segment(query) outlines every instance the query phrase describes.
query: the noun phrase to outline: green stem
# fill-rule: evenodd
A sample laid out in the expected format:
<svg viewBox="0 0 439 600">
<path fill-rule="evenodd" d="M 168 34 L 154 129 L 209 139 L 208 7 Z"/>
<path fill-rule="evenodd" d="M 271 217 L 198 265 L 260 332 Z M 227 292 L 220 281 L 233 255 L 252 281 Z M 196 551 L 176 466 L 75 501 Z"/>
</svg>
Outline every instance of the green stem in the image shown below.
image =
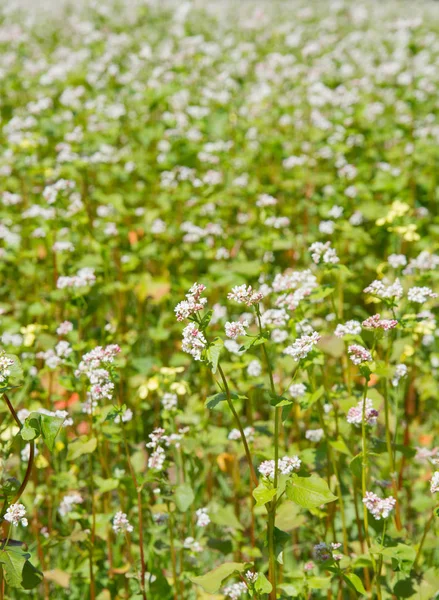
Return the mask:
<svg viewBox="0 0 439 600">
<path fill-rule="evenodd" d="M 248 444 L 240 419 L 238 414 L 236 411 L 231 398 L 230 390 L 228 385 L 227 380 L 220 364 L 218 364 L 218 371 L 220 374 L 224 387 L 226 395 L 226 399 L 229 407 L 234 417 L 239 430 L 244 447 L 245 452 L 250 471 L 250 475 L 253 483 L 256 487 L 258 484 L 258 480 L 253 464 Z"/>
<path fill-rule="evenodd" d="M 417 553 L 415 559 L 413 566 L 413 567 L 414 572 L 417 568 L 422 552 L 425 540 L 430 528 L 434 518 L 435 514 L 434 510 L 433 510 L 431 515 L 425 525 L 423 533 Z"/>
<path fill-rule="evenodd" d="M 146 561 L 145 563 L 144 549 L 143 526 L 143 516 L 142 505 L 141 488 L 138 483 L 131 461 L 124 424 L 122 424 L 124 446 L 131 478 L 135 487 L 137 496 L 137 501 L 139 520 L 139 546 L 141 567 L 140 580 L 143 600 L 147 600 L 147 597 L 145 587 Z"/>
</svg>

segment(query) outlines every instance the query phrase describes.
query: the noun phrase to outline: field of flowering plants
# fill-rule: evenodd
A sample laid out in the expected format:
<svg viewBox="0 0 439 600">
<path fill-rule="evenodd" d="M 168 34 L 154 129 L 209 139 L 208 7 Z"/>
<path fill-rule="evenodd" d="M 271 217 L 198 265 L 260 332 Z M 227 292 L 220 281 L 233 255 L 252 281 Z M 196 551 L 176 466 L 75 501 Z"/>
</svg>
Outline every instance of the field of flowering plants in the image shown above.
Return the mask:
<svg viewBox="0 0 439 600">
<path fill-rule="evenodd" d="M 4 0 L 0 12 L 0 600 L 251 600 L 431 600 L 439 597 L 439 352 L 437 314 L 439 303 L 439 3 L 388 1 L 227 0 L 94 2 Z"/>
</svg>

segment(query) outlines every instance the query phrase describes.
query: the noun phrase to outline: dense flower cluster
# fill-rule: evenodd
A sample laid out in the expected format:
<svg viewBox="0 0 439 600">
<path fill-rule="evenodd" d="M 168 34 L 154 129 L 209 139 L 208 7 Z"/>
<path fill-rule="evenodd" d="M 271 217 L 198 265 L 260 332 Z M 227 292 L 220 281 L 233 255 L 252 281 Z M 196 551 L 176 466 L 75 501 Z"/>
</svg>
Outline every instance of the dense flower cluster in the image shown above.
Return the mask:
<svg viewBox="0 0 439 600">
<path fill-rule="evenodd" d="M 8 507 L 4 516 L 4 519 L 10 523 L 16 526 L 20 524 L 25 527 L 28 525 L 28 521 L 26 517 L 25 518 L 26 513 L 26 509 L 24 505 L 20 503 L 12 504 Z"/>
<path fill-rule="evenodd" d="M 364 320 L 362 324 L 364 328 L 369 329 L 381 329 L 387 331 L 396 327 L 398 323 L 398 321 L 394 319 L 381 319 L 380 314 L 376 314 Z"/>
<path fill-rule="evenodd" d="M 368 362 L 372 360 L 372 356 L 369 350 L 357 344 L 348 346 L 348 352 L 351 360 L 355 365 L 359 365 L 365 362 Z"/>
<path fill-rule="evenodd" d="M 296 362 L 304 358 L 312 351 L 319 341 L 321 336 L 316 332 L 314 332 L 310 335 L 304 335 L 299 338 L 290 346 L 284 349 L 284 353 L 292 357 Z"/>
<path fill-rule="evenodd" d="M 395 498 L 391 496 L 383 499 L 378 496 L 372 492 L 366 492 L 366 496 L 363 498 L 363 502 L 368 510 L 373 516 L 377 520 L 384 519 L 389 516 L 391 511 L 395 508 L 396 502 Z"/>
<path fill-rule="evenodd" d="M 10 368 L 14 365 L 14 360 L 10 357 L 8 357 L 4 351 L 1 351 L 0 356 L 0 383 L 6 383 L 11 373 Z"/>
<path fill-rule="evenodd" d="M 207 344 L 206 338 L 202 332 L 195 323 L 189 323 L 183 330 L 183 334 L 182 347 L 183 351 L 193 356 L 194 360 L 200 361 L 202 357 L 202 353 L 205 348 Z"/>
<path fill-rule="evenodd" d="M 202 297 L 202 293 L 205 291 L 206 287 L 202 284 L 195 283 L 189 290 L 188 294 L 186 294 L 186 299 L 178 304 L 177 305 L 174 310 L 176 315 L 177 321 L 182 321 L 187 319 L 194 315 L 197 312 L 203 309 L 208 299 Z"/>
<path fill-rule="evenodd" d="M 291 457 L 285 456 L 279 460 L 278 465 L 279 472 L 284 475 L 289 475 L 293 472 L 299 470 L 301 466 L 301 460 L 296 456 Z M 261 475 L 265 477 L 270 480 L 274 480 L 275 472 L 275 460 L 266 460 L 260 464 L 258 469 Z"/>
<path fill-rule="evenodd" d="M 126 514 L 119 510 L 115 515 L 113 519 L 113 529 L 116 534 L 121 533 L 131 533 L 134 528 L 130 523 Z"/>
<path fill-rule="evenodd" d="M 371 426 L 376 425 L 379 414 L 378 410 L 373 407 L 372 400 L 368 398 L 365 398 L 364 403 L 361 399 L 356 406 L 350 408 L 347 414 L 346 418 L 348 423 L 353 424 L 357 426 L 361 425 L 363 421 L 363 413 L 364 415 L 364 420 L 365 424 Z"/>
<path fill-rule="evenodd" d="M 262 292 L 256 291 L 249 285 L 243 285 L 239 286 L 235 286 L 232 290 L 227 296 L 228 300 L 229 299 L 248 306 L 252 306 L 258 304 L 262 300 L 263 296 Z"/>
</svg>

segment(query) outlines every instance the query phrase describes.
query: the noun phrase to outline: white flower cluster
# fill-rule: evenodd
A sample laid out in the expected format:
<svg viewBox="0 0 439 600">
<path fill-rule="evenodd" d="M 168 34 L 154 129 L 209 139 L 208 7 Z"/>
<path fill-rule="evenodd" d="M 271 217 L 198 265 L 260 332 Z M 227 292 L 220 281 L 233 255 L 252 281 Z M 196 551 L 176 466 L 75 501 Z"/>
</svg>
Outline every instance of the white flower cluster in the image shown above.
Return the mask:
<svg viewBox="0 0 439 600">
<path fill-rule="evenodd" d="M 318 429 L 311 429 L 306 431 L 305 434 L 305 438 L 310 441 L 318 443 L 323 437 L 324 435 L 324 430 L 320 428 Z"/>
<path fill-rule="evenodd" d="M 304 299 L 311 294 L 314 289 L 318 287 L 317 277 L 308 269 L 303 271 L 294 271 L 276 275 L 273 284 L 273 291 L 278 292 L 286 291 L 290 293 L 282 294 L 276 301 L 276 306 L 280 308 L 286 307 L 289 310 L 295 310 Z"/>
<path fill-rule="evenodd" d="M 14 360 L 6 355 L 5 351 L 1 351 L 0 356 L 0 383 L 5 383 L 10 375 L 10 367 L 14 364 Z"/>
<path fill-rule="evenodd" d="M 262 366 L 259 360 L 255 359 L 248 364 L 247 369 L 247 374 L 251 377 L 258 377 L 261 375 L 262 371 Z"/>
<path fill-rule="evenodd" d="M 373 516 L 377 520 L 383 519 L 387 518 L 396 505 L 396 500 L 392 496 L 383 499 L 378 496 L 372 492 L 366 492 L 363 502 L 368 510 Z"/>
<path fill-rule="evenodd" d="M 178 405 L 178 402 L 177 395 L 173 393 L 168 392 L 163 395 L 163 396 L 161 400 L 162 405 L 165 410 L 171 411 L 176 409 Z"/>
<path fill-rule="evenodd" d="M 439 492 L 439 471 L 437 471 L 433 474 L 430 485 L 430 489 L 431 493 L 434 493 Z"/>
<path fill-rule="evenodd" d="M 87 267 L 83 267 L 73 276 L 60 276 L 57 281 L 57 289 L 75 288 L 82 288 L 87 286 L 91 286 L 95 283 L 96 279 L 95 273 L 93 268 Z"/>
<path fill-rule="evenodd" d="M 248 589 L 247 585 L 243 582 L 237 582 L 239 583 L 234 583 L 224 588 L 223 592 L 225 596 L 231 600 L 238 600 L 242 595 L 247 593 Z"/>
<path fill-rule="evenodd" d="M 28 524 L 28 520 L 25 517 L 26 513 L 26 509 L 24 505 L 20 503 L 14 503 L 9 506 L 4 516 L 5 520 L 16 526 L 21 523 L 25 528 Z"/>
<path fill-rule="evenodd" d="M 117 414 L 114 420 L 115 424 L 124 423 L 131 421 L 133 417 L 133 413 L 131 409 L 127 407 L 121 414 Z"/>
<path fill-rule="evenodd" d="M 321 261 L 326 264 L 336 264 L 340 261 L 334 248 L 331 247 L 331 242 L 329 241 L 325 243 L 319 242 L 315 242 L 310 246 L 309 250 L 311 254 L 312 259 L 315 264 L 319 264 Z"/>
<path fill-rule="evenodd" d="M 301 383 L 293 383 L 289 388 L 289 392 L 293 398 L 299 398 L 304 396 L 307 390 L 305 384 Z"/>
<path fill-rule="evenodd" d="M 404 378 L 407 374 L 408 373 L 408 369 L 406 365 L 401 363 L 397 365 L 396 365 L 395 369 L 394 374 L 391 381 L 393 386 L 396 387 L 399 383 L 400 379 Z"/>
<path fill-rule="evenodd" d="M 348 346 L 348 350 L 349 356 L 352 362 L 356 365 L 363 364 L 361 363 L 372 361 L 372 356 L 370 352 L 365 348 L 359 345 L 356 344 Z"/>
<path fill-rule="evenodd" d="M 74 506 L 78 504 L 82 504 L 84 501 L 81 495 L 77 492 L 71 492 L 70 494 L 66 494 L 63 498 L 58 509 L 61 516 L 65 516 L 72 511 Z"/>
<path fill-rule="evenodd" d="M 408 291 L 408 297 L 409 301 L 416 303 L 422 303 L 426 302 L 430 298 L 437 298 L 438 294 L 434 292 L 429 288 L 424 286 L 425 287 L 411 287 Z"/>
<path fill-rule="evenodd" d="M 304 358 L 312 351 L 319 341 L 321 336 L 316 332 L 314 332 L 310 335 L 304 335 L 297 339 L 292 345 L 285 348 L 283 352 L 288 355 L 292 357 L 296 362 Z"/>
<path fill-rule="evenodd" d="M 203 333 L 197 326 L 195 323 L 189 323 L 183 330 L 182 350 L 187 353 L 193 356 L 196 361 L 200 361 L 202 356 L 202 352 L 207 345 L 207 341 Z"/>
<path fill-rule="evenodd" d="M 174 310 L 177 321 L 182 321 L 189 318 L 198 311 L 202 310 L 207 302 L 206 298 L 200 297 L 207 287 L 202 284 L 195 283 L 189 290 L 188 294 L 186 294 L 186 299 L 177 304 Z"/>
<path fill-rule="evenodd" d="M 60 179 L 55 183 L 51 185 L 46 186 L 43 191 L 42 195 L 49 205 L 53 204 L 56 202 L 59 192 L 64 191 L 71 190 L 75 188 L 75 183 L 70 180 Z"/>
<path fill-rule="evenodd" d="M 339 338 L 342 338 L 348 335 L 356 335 L 360 334 L 362 329 L 359 321 L 354 320 L 350 320 L 343 324 L 338 324 L 335 330 L 334 335 Z"/>
<path fill-rule="evenodd" d="M 56 330 L 57 335 L 66 335 L 72 331 L 73 329 L 73 324 L 69 321 L 65 321 L 60 324 Z"/>
<path fill-rule="evenodd" d="M 188 550 L 195 553 L 201 553 L 203 550 L 203 548 L 199 542 L 197 541 L 192 537 L 188 537 L 184 539 L 183 543 L 183 547 Z"/>
<path fill-rule="evenodd" d="M 42 352 L 36 354 L 37 358 L 40 358 L 44 360 L 46 366 L 51 369 L 55 369 L 61 364 L 65 364 L 67 358 L 71 355 L 73 351 L 69 343 L 69 342 L 62 340 L 56 344 L 55 348 Z"/>
<path fill-rule="evenodd" d="M 259 303 L 262 300 L 263 296 L 262 292 L 254 290 L 252 286 L 243 284 L 243 285 L 233 287 L 231 292 L 228 293 L 227 297 L 229 300 L 233 300 L 239 303 L 242 303 L 248 306 L 252 306 Z"/>
<path fill-rule="evenodd" d="M 114 391 L 114 383 L 112 382 L 110 372 L 103 367 L 114 362 L 114 358 L 120 351 L 120 347 L 115 344 L 111 344 L 104 347 L 98 346 L 88 353 L 82 356 L 81 360 L 75 372 L 76 377 L 84 375 L 88 378 L 89 384 L 89 389 L 87 392 L 87 399 L 83 407 L 83 411 L 88 414 L 92 414 L 94 409 L 98 406 L 98 401 L 102 399 L 111 399 Z"/>
<path fill-rule="evenodd" d="M 210 518 L 208 514 L 208 509 L 206 508 L 200 508 L 195 513 L 197 518 L 196 525 L 199 527 L 206 527 L 210 522 Z"/>
<path fill-rule="evenodd" d="M 253 442 L 254 440 L 254 436 L 255 430 L 253 427 L 249 426 L 245 428 L 244 429 L 244 434 L 246 438 L 247 442 Z M 236 441 L 241 439 L 241 435 L 239 430 L 237 429 L 232 429 L 229 434 L 228 437 L 229 440 Z"/>
<path fill-rule="evenodd" d="M 347 422 L 356 426 L 360 426 L 363 420 L 363 400 L 360 400 L 356 406 L 350 408 L 347 414 L 346 418 Z M 379 413 L 373 406 L 372 399 L 366 398 L 364 407 L 365 411 L 365 423 L 372 426 L 376 424 Z"/>
<path fill-rule="evenodd" d="M 242 321 L 232 322 L 227 322 L 225 325 L 225 332 L 227 336 L 232 339 L 236 339 L 240 336 L 246 335 L 246 329 L 249 324 L 247 320 Z"/>
<path fill-rule="evenodd" d="M 122 511 L 118 511 L 115 515 L 113 519 L 113 526 L 112 524 L 113 529 L 116 534 L 120 533 L 124 533 L 126 532 L 130 533 L 133 531 L 133 527 L 130 523 L 126 514 Z"/>
<path fill-rule="evenodd" d="M 375 296 L 381 299 L 398 299 L 402 297 L 403 293 L 403 289 L 398 278 L 394 283 L 390 284 L 384 280 L 375 280 L 368 286 L 363 290 L 365 292 Z"/>
<path fill-rule="evenodd" d="M 291 457 L 285 456 L 278 460 L 278 468 L 280 473 L 284 475 L 288 475 L 295 471 L 299 470 L 301 465 L 301 460 L 296 456 Z M 275 470 L 275 460 L 266 460 L 260 464 L 258 469 L 261 475 L 272 481 L 274 480 Z"/>
</svg>

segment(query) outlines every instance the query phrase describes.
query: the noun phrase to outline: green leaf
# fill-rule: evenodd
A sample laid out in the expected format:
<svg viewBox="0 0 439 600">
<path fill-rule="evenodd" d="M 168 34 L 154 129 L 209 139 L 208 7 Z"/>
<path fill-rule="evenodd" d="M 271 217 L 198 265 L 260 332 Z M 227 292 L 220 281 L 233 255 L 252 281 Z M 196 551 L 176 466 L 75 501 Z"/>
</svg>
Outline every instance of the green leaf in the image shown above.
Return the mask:
<svg viewBox="0 0 439 600">
<path fill-rule="evenodd" d="M 10 587 L 15 588 L 33 589 L 40 584 L 43 576 L 32 564 L 29 560 L 31 556 L 30 552 L 26 552 L 20 547 L 14 547 L 7 545 L 0 553 L 0 564 L 2 565 L 6 582 Z"/>
<path fill-rule="evenodd" d="M 22 367 L 19 358 L 13 354 L 5 353 L 5 357 L 13 360 L 13 364 L 8 367 L 9 375 L 7 380 L 6 385 L 0 386 L 0 393 L 22 385 L 24 380 L 24 376 Z"/>
<path fill-rule="evenodd" d="M 0 564 L 2 564 L 6 582 L 10 587 L 17 588 L 22 588 L 22 574 L 25 563 L 30 557 L 30 553 L 26 553 L 20 548 L 14 548 L 7 546 L 0 552 Z"/>
<path fill-rule="evenodd" d="M 253 490 L 252 494 L 256 502 L 256 507 L 264 506 L 264 505 L 272 500 L 276 496 L 277 490 L 275 489 L 271 489 L 267 488 L 265 484 L 261 483 Z"/>
<path fill-rule="evenodd" d="M 220 588 L 224 580 L 231 575 L 236 572 L 242 573 L 246 567 L 245 563 L 227 562 L 225 563 L 202 576 L 188 578 L 194 583 L 201 586 L 206 593 L 216 593 Z"/>
<path fill-rule="evenodd" d="M 329 588 L 331 584 L 331 579 L 330 577 L 324 578 L 326 577 L 320 577 L 314 576 L 316 577 L 310 577 L 307 581 L 307 583 L 310 589 L 317 589 L 324 590 L 329 589 Z"/>
<path fill-rule="evenodd" d="M 207 348 L 207 354 L 208 360 L 211 365 L 213 374 L 216 373 L 221 352 L 224 344 L 222 339 L 216 338 L 211 345 Z"/>
<path fill-rule="evenodd" d="M 312 393 L 308 400 L 307 405 L 310 406 L 316 402 L 324 395 L 325 391 L 324 387 L 320 386 L 319 388 Z"/>
<path fill-rule="evenodd" d="M 270 593 L 272 590 L 272 585 L 268 580 L 263 573 L 259 573 L 257 579 L 255 583 L 255 591 L 259 593 Z"/>
<path fill-rule="evenodd" d="M 283 396 L 278 395 L 271 393 L 269 393 L 270 399 L 270 405 L 278 407 L 292 405 L 293 401 Z"/>
<path fill-rule="evenodd" d="M 363 456 L 362 454 L 358 454 L 350 461 L 349 465 L 350 469 L 354 476 L 360 479 L 362 475 L 362 460 Z"/>
<path fill-rule="evenodd" d="M 43 581 L 43 575 L 28 559 L 24 565 L 22 572 L 22 587 L 27 590 L 30 590 L 35 588 Z"/>
<path fill-rule="evenodd" d="M 115 478 L 110 478 L 106 479 L 99 476 L 95 474 L 94 480 L 99 490 L 99 492 L 103 494 L 118 488 L 120 480 Z"/>
<path fill-rule="evenodd" d="M 217 525 L 224 526 L 234 529 L 244 530 L 244 526 L 240 522 L 236 516 L 232 505 L 229 504 L 223 507 L 219 506 L 215 507 L 213 510 L 209 510 L 209 514 L 211 521 Z"/>
<path fill-rule="evenodd" d="M 372 548 L 371 551 L 379 553 L 386 557 L 390 557 L 397 565 L 400 570 L 406 573 L 410 573 L 412 567 L 416 556 L 416 552 L 414 548 L 405 544 L 399 543 L 395 546 L 389 547 L 382 549 L 378 549 Z"/>
<path fill-rule="evenodd" d="M 331 446 L 337 451 L 343 454 L 349 455 L 350 457 L 351 453 L 345 442 L 342 438 L 337 438 L 339 439 L 330 441 Z"/>
<path fill-rule="evenodd" d="M 284 501 L 279 507 L 276 512 L 276 526 L 283 531 L 290 531 L 299 527 L 303 526 L 306 520 L 304 514 L 300 514 L 300 509 L 297 505 L 290 501 Z"/>
<path fill-rule="evenodd" d="M 20 431 L 21 438 L 25 441 L 29 441 L 33 440 L 41 433 L 34 428 L 27 419 Z"/>
<path fill-rule="evenodd" d="M 175 492 L 175 501 L 176 505 L 181 512 L 186 512 L 193 502 L 195 498 L 194 493 L 191 487 L 188 483 L 178 485 Z"/>
<path fill-rule="evenodd" d="M 227 394 L 224 392 L 220 392 L 207 398 L 205 405 L 208 409 L 213 409 L 221 402 L 227 399 Z M 232 400 L 239 399 L 244 399 L 247 397 L 236 394 L 235 392 L 230 392 L 230 396 Z"/>
<path fill-rule="evenodd" d="M 220 392 L 218 393 L 213 395 L 207 398 L 205 406 L 210 409 L 214 409 L 219 403 L 227 399 L 227 394 L 224 392 Z"/>
<path fill-rule="evenodd" d="M 286 493 L 288 498 L 300 506 L 308 509 L 315 508 L 323 504 L 335 501 L 337 498 L 330 490 L 325 480 L 315 475 L 308 477 L 302 477 L 294 474 L 292 481 L 287 482 Z"/>
<path fill-rule="evenodd" d="M 93 453 L 97 446 L 97 438 L 91 438 L 88 440 L 80 438 L 70 443 L 67 456 L 67 460 L 75 460 L 85 454 Z"/>
<path fill-rule="evenodd" d="M 366 591 L 361 580 L 357 575 L 353 573 L 348 573 L 350 574 L 344 574 L 343 577 L 348 584 L 361 594 L 366 594 Z"/>
<path fill-rule="evenodd" d="M 56 438 L 60 431 L 62 427 L 63 423 L 65 419 L 63 418 L 41 414 L 40 416 L 41 430 L 44 441 L 50 451 L 53 451 L 55 443 Z"/>
</svg>

